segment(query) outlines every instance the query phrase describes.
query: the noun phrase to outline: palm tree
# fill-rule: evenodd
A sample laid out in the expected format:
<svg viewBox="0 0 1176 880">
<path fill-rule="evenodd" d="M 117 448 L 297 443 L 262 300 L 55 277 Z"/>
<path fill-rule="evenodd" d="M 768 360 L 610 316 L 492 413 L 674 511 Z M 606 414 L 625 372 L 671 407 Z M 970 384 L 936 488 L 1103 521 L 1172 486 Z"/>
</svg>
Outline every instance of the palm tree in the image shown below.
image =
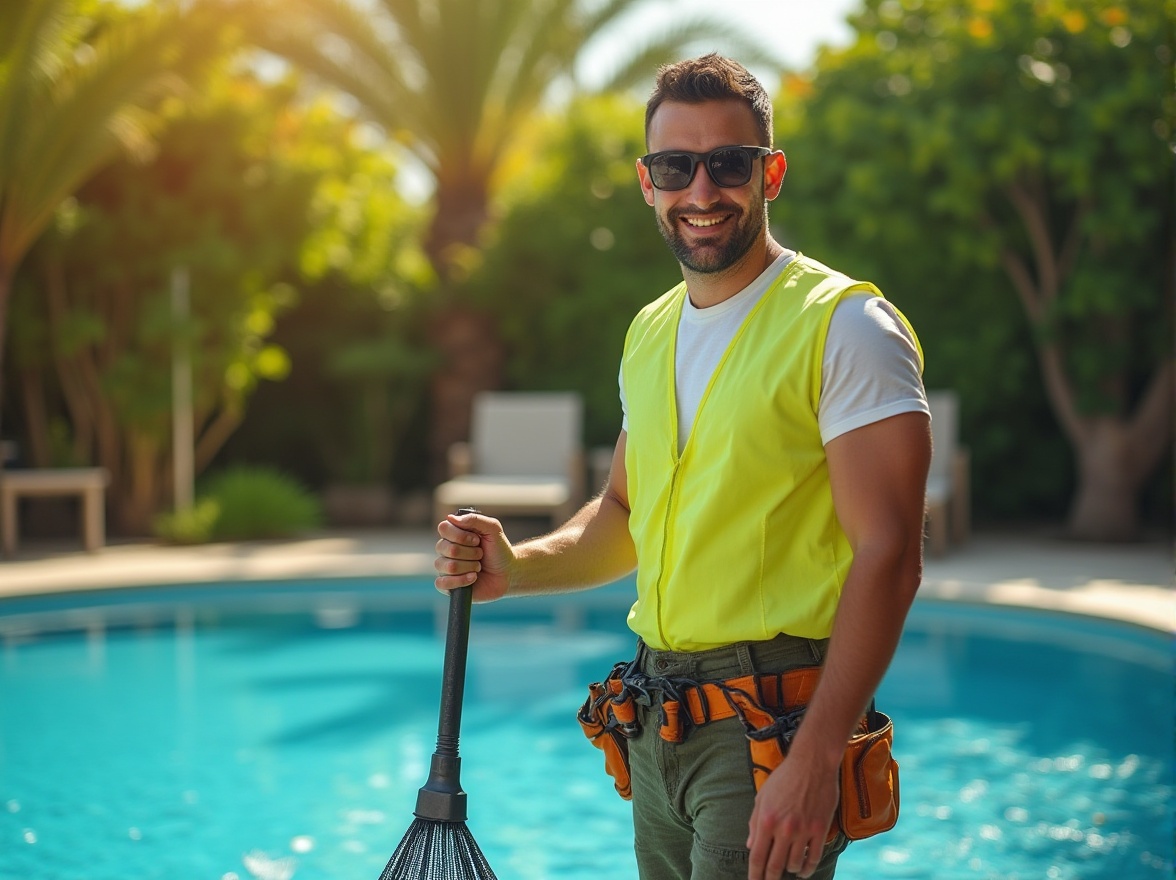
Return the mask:
<svg viewBox="0 0 1176 880">
<path fill-rule="evenodd" d="M 270 6 L 245 6 L 262 13 L 249 33 L 261 47 L 291 61 L 354 98 L 366 116 L 412 152 L 429 171 L 435 184 L 435 211 L 424 246 L 445 292 L 487 219 L 495 175 L 526 119 L 536 111 L 556 81 L 574 82 L 574 65 L 582 50 L 596 38 L 607 37 L 642 0 L 608 0 L 594 5 L 578 0 L 269 0 Z M 445 362 L 434 382 L 432 448 L 435 468 L 449 444 L 467 435 L 471 399 L 476 392 L 499 384 L 502 354 L 491 322 L 471 309 L 442 300 L 435 325 L 435 341 Z M 623 88 L 649 79 L 656 65 L 703 41 L 737 51 L 746 64 L 777 64 L 768 53 L 735 30 L 712 20 L 675 20 L 624 59 L 601 89 Z"/>
<path fill-rule="evenodd" d="M 0 366 L 3 362 L 8 307 L 14 275 L 26 252 L 51 222 L 60 204 L 99 168 L 125 149 L 140 156 L 150 152 L 152 118 L 148 110 L 166 95 L 175 93 L 182 85 L 181 76 L 206 48 L 214 17 L 202 18 L 172 2 L 153 3 L 135 11 L 103 16 L 104 6 L 97 0 L 22 0 L 0 3 Z M 4 378 L 0 372 L 0 405 Z"/>
</svg>

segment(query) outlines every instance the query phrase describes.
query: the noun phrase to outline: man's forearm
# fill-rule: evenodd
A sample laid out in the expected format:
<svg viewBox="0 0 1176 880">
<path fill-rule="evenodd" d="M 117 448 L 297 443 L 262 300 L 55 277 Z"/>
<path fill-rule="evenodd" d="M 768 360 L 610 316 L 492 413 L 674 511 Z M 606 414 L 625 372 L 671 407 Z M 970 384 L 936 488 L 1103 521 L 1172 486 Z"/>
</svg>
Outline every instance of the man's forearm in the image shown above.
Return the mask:
<svg viewBox="0 0 1176 880">
<path fill-rule="evenodd" d="M 636 556 L 628 526 L 629 510 L 622 500 L 607 490 L 591 500 L 566 523 L 552 533 L 522 542 L 514 547 L 516 559 L 511 569 L 508 596 L 571 591 L 598 586 L 624 576 L 635 568 Z"/>
<path fill-rule="evenodd" d="M 920 581 L 920 554 L 917 546 L 895 556 L 861 550 L 856 556 L 843 591 L 820 683 L 793 744 L 793 749 L 819 760 L 838 763 L 848 739 L 882 679 L 897 647 L 906 617 Z"/>
</svg>

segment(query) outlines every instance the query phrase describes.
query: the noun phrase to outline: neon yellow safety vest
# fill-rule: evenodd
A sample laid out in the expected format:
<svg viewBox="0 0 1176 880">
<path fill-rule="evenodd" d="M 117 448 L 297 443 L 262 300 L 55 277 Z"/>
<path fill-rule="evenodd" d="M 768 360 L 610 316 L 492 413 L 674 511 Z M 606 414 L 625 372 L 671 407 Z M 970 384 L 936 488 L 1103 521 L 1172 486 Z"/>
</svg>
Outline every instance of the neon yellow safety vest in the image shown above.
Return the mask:
<svg viewBox="0 0 1176 880">
<path fill-rule="evenodd" d="M 849 292 L 881 294 L 872 284 L 853 280 L 798 254 L 747 317 L 722 357 L 701 400 L 688 441 L 679 456 L 674 377 L 677 328 L 687 289 L 684 282 L 644 308 L 635 318 L 626 337 L 622 368 L 628 423 L 626 454 L 631 532 L 638 555 L 637 598 L 628 616 L 628 624 L 651 648 L 684 651 L 704 650 L 746 640 L 767 640 L 781 633 L 810 638 L 827 638 L 853 554 L 835 513 L 817 417 L 826 334 L 835 305 Z"/>
</svg>

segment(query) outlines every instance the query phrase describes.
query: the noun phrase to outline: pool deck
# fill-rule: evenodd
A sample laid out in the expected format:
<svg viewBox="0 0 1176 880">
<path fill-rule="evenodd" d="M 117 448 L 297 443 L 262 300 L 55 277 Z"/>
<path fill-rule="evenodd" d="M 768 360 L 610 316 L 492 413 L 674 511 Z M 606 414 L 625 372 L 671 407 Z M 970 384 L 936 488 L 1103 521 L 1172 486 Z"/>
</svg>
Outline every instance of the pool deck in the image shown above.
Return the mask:
<svg viewBox="0 0 1176 880">
<path fill-rule="evenodd" d="M 384 530 L 376 531 L 326 532 L 302 539 L 176 547 L 144 542 L 115 542 L 92 554 L 67 543 L 29 543 L 14 558 L 0 560 L 0 598 L 124 586 L 304 578 L 409 575 L 432 575 L 434 533 L 423 530 Z M 1068 612 L 1123 621 L 1176 634 L 1176 596 L 1172 542 L 1161 539 L 1126 545 L 1085 544 L 1025 531 L 1019 532 L 982 532 L 944 557 L 926 559 L 921 597 Z"/>
</svg>

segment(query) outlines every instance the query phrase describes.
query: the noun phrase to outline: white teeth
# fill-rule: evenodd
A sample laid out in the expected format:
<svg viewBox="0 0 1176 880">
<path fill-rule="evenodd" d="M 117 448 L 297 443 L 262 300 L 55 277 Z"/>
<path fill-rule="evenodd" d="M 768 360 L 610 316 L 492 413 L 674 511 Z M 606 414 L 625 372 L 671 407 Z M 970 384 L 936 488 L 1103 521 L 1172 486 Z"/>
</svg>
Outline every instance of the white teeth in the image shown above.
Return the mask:
<svg viewBox="0 0 1176 880">
<path fill-rule="evenodd" d="M 685 218 L 687 223 L 696 227 L 708 227 L 716 225 L 722 222 L 722 219 L 713 219 L 709 220 L 696 218 Z"/>
</svg>

